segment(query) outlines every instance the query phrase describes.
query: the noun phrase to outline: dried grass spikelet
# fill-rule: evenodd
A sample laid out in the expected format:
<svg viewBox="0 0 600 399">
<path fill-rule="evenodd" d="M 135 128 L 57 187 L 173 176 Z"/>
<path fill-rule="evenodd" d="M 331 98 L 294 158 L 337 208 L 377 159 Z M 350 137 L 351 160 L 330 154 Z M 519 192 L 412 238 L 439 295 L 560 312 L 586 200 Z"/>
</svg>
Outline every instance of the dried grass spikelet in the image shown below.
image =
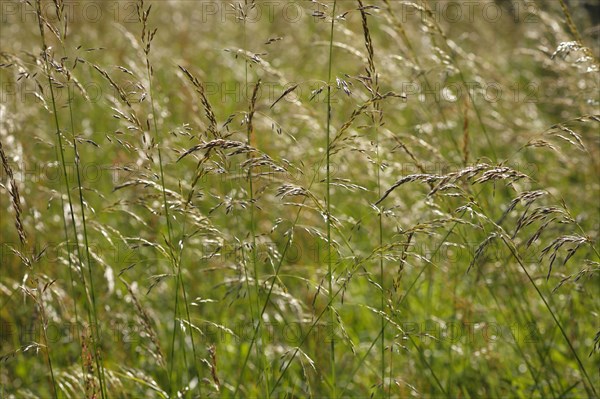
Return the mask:
<svg viewBox="0 0 600 399">
<path fill-rule="evenodd" d="M 590 243 L 590 241 L 588 238 L 577 235 L 567 235 L 556 238 L 552 243 L 542 250 L 541 254 L 542 258 L 546 255 L 550 253 L 549 258 L 550 262 L 547 276 L 547 280 L 548 280 L 552 271 L 552 268 L 557 256 L 558 251 L 564 246 L 570 244 L 570 246 L 567 250 L 567 253 L 562 263 L 563 267 L 567 262 L 583 244 Z"/>
<path fill-rule="evenodd" d="M 254 129 L 253 122 L 259 90 L 261 83 L 260 78 L 254 87 L 251 99 L 249 106 L 249 109 L 247 117 L 247 124 L 248 132 L 250 139 L 249 145 L 256 147 L 256 139 L 254 135 Z"/>
<path fill-rule="evenodd" d="M 190 72 L 183 66 L 179 65 L 179 68 L 184 74 L 190 82 L 194 87 L 196 92 L 199 94 L 201 102 L 205 111 L 206 116 L 209 121 L 208 129 L 215 139 L 223 138 L 218 130 L 216 117 L 206 95 L 205 89 L 203 84 Z"/>
<path fill-rule="evenodd" d="M 253 151 L 254 149 L 248 145 L 242 142 L 230 140 L 217 139 L 204 143 L 196 145 L 186 151 L 179 157 L 177 161 L 179 161 L 185 157 L 197 151 L 206 150 L 208 155 L 209 152 L 214 149 L 221 149 L 225 150 L 230 149 L 236 149 L 235 154 L 240 153 L 245 153 Z"/>
<path fill-rule="evenodd" d="M 469 144 L 470 140 L 469 123 L 468 110 L 469 112 L 469 103 L 466 99 L 464 102 L 463 121 L 463 128 L 462 149 L 461 147 L 463 157 L 463 161 L 464 165 L 467 165 L 469 161 Z"/>
<path fill-rule="evenodd" d="M 213 382 L 218 390 L 221 386 L 221 383 L 218 377 L 217 364 L 217 357 L 216 346 L 213 344 L 207 348 L 209 353 L 210 359 L 210 363 L 211 375 Z"/>
<path fill-rule="evenodd" d="M 164 356 L 162 352 L 158 336 L 155 330 L 152 325 L 152 320 L 139 301 L 132 288 L 125 280 L 121 278 L 122 283 L 125 285 L 131 297 L 136 309 L 141 322 L 143 328 L 146 333 L 154 346 L 154 350 L 150 350 L 151 354 L 158 362 L 163 367 L 165 363 Z"/>
<path fill-rule="evenodd" d="M 18 187 L 16 183 L 12 169 L 9 164 L 1 142 L 0 140 L 0 157 L 3 168 L 8 177 L 8 188 L 11 198 L 11 203 L 15 213 L 15 226 L 17 230 L 21 244 L 26 245 L 27 241 L 27 237 L 22 220 L 22 212 L 20 196 Z"/>
<path fill-rule="evenodd" d="M 374 205 L 377 205 L 387 198 L 392 191 L 404 184 L 417 181 L 429 184 L 437 183 L 434 188 L 430 191 L 429 195 L 432 195 L 448 186 L 453 184 L 460 180 L 466 180 L 473 184 L 482 184 L 490 181 L 503 180 L 510 182 L 530 177 L 516 170 L 506 166 L 494 166 L 484 163 L 464 168 L 458 171 L 449 173 L 443 175 L 433 174 L 414 174 L 403 177 L 390 187 Z"/>
</svg>

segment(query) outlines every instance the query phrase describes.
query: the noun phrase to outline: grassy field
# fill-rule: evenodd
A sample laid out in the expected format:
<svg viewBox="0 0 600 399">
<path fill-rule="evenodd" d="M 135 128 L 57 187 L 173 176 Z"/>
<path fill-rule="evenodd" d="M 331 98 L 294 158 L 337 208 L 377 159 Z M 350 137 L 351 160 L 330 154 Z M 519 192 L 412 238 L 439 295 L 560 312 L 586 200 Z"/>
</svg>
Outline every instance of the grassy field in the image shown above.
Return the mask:
<svg viewBox="0 0 600 399">
<path fill-rule="evenodd" d="M 600 393 L 600 157 L 599 34 L 593 0 L 511 1 L 232 1 L 0 1 L 0 398 L 98 398 L 313 397 L 466 398 L 487 397 L 556 398 L 598 397 Z"/>
</svg>

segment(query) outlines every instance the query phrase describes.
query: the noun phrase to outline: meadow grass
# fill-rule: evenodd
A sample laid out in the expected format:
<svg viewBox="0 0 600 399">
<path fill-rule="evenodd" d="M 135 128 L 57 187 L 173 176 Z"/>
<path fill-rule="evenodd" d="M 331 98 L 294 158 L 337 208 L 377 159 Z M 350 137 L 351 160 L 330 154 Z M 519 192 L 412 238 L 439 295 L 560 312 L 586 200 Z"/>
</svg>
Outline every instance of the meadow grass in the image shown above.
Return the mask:
<svg viewBox="0 0 600 399">
<path fill-rule="evenodd" d="M 1 1 L 0 62 L 0 267 L 0 396 L 9 398 L 342 397 L 598 397 L 600 354 L 599 300 L 600 168 L 598 31 L 587 2 L 484 1 L 480 2 L 400 1 L 157 1 L 30 1 Z"/>
</svg>

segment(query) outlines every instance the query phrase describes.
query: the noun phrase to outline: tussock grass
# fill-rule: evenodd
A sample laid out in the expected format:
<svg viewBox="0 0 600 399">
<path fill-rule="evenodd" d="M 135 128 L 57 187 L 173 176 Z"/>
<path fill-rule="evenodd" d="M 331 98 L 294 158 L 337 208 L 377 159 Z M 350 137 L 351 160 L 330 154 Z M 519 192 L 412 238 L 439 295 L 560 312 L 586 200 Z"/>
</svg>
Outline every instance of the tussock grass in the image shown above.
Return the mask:
<svg viewBox="0 0 600 399">
<path fill-rule="evenodd" d="M 598 321 L 600 152 L 597 42 L 590 24 L 594 17 L 569 1 L 455 3 L 431 1 L 222 2 L 83 2 L 88 14 L 69 1 L 2 3 L 0 130 L 0 264 L 0 397 L 78 398 L 174 397 L 598 397 L 599 326 Z"/>
</svg>

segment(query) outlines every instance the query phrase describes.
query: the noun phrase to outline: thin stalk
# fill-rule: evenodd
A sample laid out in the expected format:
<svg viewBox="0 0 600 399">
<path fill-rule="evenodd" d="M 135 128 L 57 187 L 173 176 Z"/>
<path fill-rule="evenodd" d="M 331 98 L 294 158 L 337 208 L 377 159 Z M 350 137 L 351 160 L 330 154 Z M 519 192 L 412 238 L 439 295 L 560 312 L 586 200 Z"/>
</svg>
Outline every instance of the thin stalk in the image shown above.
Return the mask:
<svg viewBox="0 0 600 399">
<path fill-rule="evenodd" d="M 429 257 L 426 263 L 409 286 L 404 294 L 396 304 L 396 308 L 399 308 L 404 302 L 426 269 L 426 265 L 430 263 L 433 258 L 438 254 L 441 247 L 446 240 L 457 226 L 459 222 L 454 222 L 444 237 L 437 246 L 433 252 Z M 359 371 L 367 357 L 370 352 L 376 344 L 380 337 L 379 335 L 378 335 L 367 350 L 359 362 L 358 366 L 356 367 L 350 375 L 349 381 L 352 381 L 357 372 Z M 347 384 L 342 391 L 342 397 L 347 389 L 349 384 Z M 385 325 L 389 324 L 390 320 L 386 320 Z M 463 211 L 462 216 L 467 211 Z"/>
<path fill-rule="evenodd" d="M 326 203 L 327 233 L 327 249 L 328 283 L 329 306 L 330 320 L 332 331 L 336 320 L 332 302 L 333 302 L 333 286 L 332 263 L 331 226 L 331 185 L 330 164 L 331 124 L 331 85 L 333 58 L 333 42 L 334 34 L 335 16 L 337 1 L 334 1 L 332 15 L 329 45 L 328 77 L 327 82 L 327 114 L 326 169 Z M 334 337 L 332 336 L 330 347 L 331 381 L 331 394 L 332 398 L 336 398 L 336 390 L 335 343 Z"/>
<path fill-rule="evenodd" d="M 179 260 L 173 251 L 174 245 L 174 236 L 166 193 L 166 186 L 165 181 L 161 147 L 163 138 L 159 135 L 157 123 L 157 115 L 153 88 L 152 69 L 149 57 L 152 41 L 156 31 L 146 31 L 151 6 L 144 10 L 144 5 L 143 0 L 140 0 L 138 7 L 138 15 L 143 25 L 142 38 L 142 42 L 145 47 L 144 51 L 145 55 L 147 77 L 153 123 L 152 124 L 155 139 L 157 143 L 157 148 L 163 206 L 167 225 L 169 256 L 169 260 L 176 276 L 175 299 L 173 322 L 173 329 L 170 355 L 171 361 L 169 373 L 169 385 L 170 392 L 172 395 L 174 381 L 173 377 L 174 363 L 175 340 L 177 332 L 177 322 L 179 311 L 179 291 L 180 285 L 185 303 L 187 322 L 191 327 L 191 319 L 187 302 L 187 295 L 181 272 L 181 249 Z M 198 393 L 202 396 L 201 384 L 202 384 L 197 363 L 197 358 L 195 344 L 192 330 L 191 337 L 192 350 L 194 358 L 193 362 L 196 370 Z M 187 359 L 184 346 L 182 347 L 184 360 L 187 365 Z"/>
<path fill-rule="evenodd" d="M 557 316 L 526 268 L 520 256 L 517 248 L 512 240 L 502 227 L 489 218 L 486 218 L 497 230 L 503 242 L 507 247 L 514 258 L 517 262 L 531 284 L 542 301 L 545 307 L 550 314 L 556 326 L 559 330 L 576 361 L 580 370 L 585 378 L 585 387 L 589 395 L 590 394 L 594 397 L 599 397 L 592 382 L 580 358 L 572 344 Z"/>
<path fill-rule="evenodd" d="M 52 389 L 54 398 L 58 399 L 57 385 L 55 377 L 50 348 L 47 333 L 47 318 L 44 304 L 43 295 L 43 291 L 38 288 L 38 295 L 39 305 L 41 309 L 42 327 L 44 342 L 49 369 L 52 383 Z"/>
<path fill-rule="evenodd" d="M 377 193 L 377 198 L 381 198 L 382 193 L 381 182 L 381 169 L 382 161 L 380 152 L 379 129 L 383 120 L 383 115 L 380 104 L 375 100 L 379 92 L 378 76 L 375 64 L 375 55 L 371 37 L 368 25 L 367 13 L 364 9 L 362 1 L 358 0 L 358 4 L 361 12 L 363 31 L 367 53 L 367 73 L 369 78 L 367 84 L 372 94 L 373 107 L 373 111 L 370 115 L 374 129 L 375 139 L 376 161 L 375 165 Z M 381 387 L 382 397 L 385 397 L 385 376 L 386 372 L 385 355 L 385 288 L 383 246 L 383 208 L 378 208 L 378 258 L 380 278 L 380 290 L 381 288 L 380 303 L 381 320 L 380 331 L 381 339 L 380 343 L 381 369 Z"/>
<path fill-rule="evenodd" d="M 403 42 L 410 52 L 412 60 L 421 72 L 425 69 L 422 64 L 421 57 L 418 56 L 403 27 L 388 0 L 383 1 L 387 5 L 386 10 L 390 15 L 394 23 L 394 25 L 398 31 L 401 37 Z M 440 102 L 441 101 L 435 101 L 436 107 L 444 126 L 449 126 L 445 111 Z M 433 86 L 429 80 L 427 72 L 421 75 L 425 84 L 427 93 L 434 91 Z M 460 149 L 455 137 L 451 134 L 447 135 L 449 136 L 456 152 L 460 154 Z M 429 118 L 434 118 L 435 114 L 433 110 L 428 109 L 424 110 L 429 114 Z"/>
<path fill-rule="evenodd" d="M 271 392 L 273 394 L 275 390 L 282 380 L 285 374 L 291 365 L 294 359 L 298 353 L 301 347 L 306 341 L 315 327 L 319 322 L 324 315 L 331 306 L 334 300 L 341 294 L 344 289 L 344 286 L 340 286 L 334 294 L 330 295 L 331 299 L 328 302 L 323 310 L 316 316 L 306 332 L 300 341 L 284 367 L 282 367 L 281 373 L 279 377 L 273 386 Z M 355 263 L 353 270 L 348 273 L 351 276 L 355 274 L 359 267 L 364 261 Z M 380 337 L 379 334 L 369 349 L 371 349 L 379 340 Z"/>
<path fill-rule="evenodd" d="M 256 307 L 256 317 L 253 308 L 251 295 L 249 295 L 250 305 L 250 311 L 254 320 L 257 325 L 259 334 L 262 338 L 262 315 L 258 314 L 260 307 L 260 298 L 259 275 L 257 257 L 256 232 L 256 211 L 254 195 L 254 185 L 252 171 L 252 165 L 250 164 L 248 170 L 248 186 L 250 202 L 250 231 L 252 244 L 251 253 L 251 261 L 253 269 Z M 266 356 L 260 345 L 256 344 L 256 354 L 261 363 L 261 371 L 264 371 L 266 390 L 266 397 L 270 398 L 269 364 L 266 360 Z M 256 85 L 252 97 L 250 99 L 249 111 L 247 123 L 247 144 L 252 147 L 252 136 L 254 132 L 252 121 L 256 99 L 255 94 L 260 84 L 260 79 Z M 245 52 L 247 46 L 247 22 L 246 13 L 250 11 L 247 6 L 244 11 L 243 24 L 243 47 Z M 248 58 L 244 56 L 245 70 L 245 85 L 247 94 L 249 80 L 248 79 Z M 267 367 L 267 370 L 262 370 L 262 367 Z M 253 3 L 249 5 L 252 7 Z"/>
<path fill-rule="evenodd" d="M 91 266 L 91 259 L 85 212 L 85 207 L 81 179 L 81 175 L 79 166 L 80 162 L 80 158 L 77 149 L 76 139 L 74 137 L 73 141 L 78 191 L 81 211 L 84 241 L 86 253 L 86 258 L 88 266 L 88 276 L 90 280 L 90 294 L 92 302 L 92 313 L 94 321 L 94 325 L 93 329 L 96 337 L 96 342 L 100 342 L 100 338 L 98 328 L 96 299 Z M 100 353 L 97 346 L 95 347 L 96 355 L 96 359 L 99 364 L 100 385 L 103 397 L 107 394 L 104 391 L 106 390 L 104 368 L 100 360 Z"/>
<path fill-rule="evenodd" d="M 543 390 L 537 375 L 534 371 L 534 366 L 532 363 L 523 351 L 519 344 L 519 338 L 514 332 L 511 327 L 509 330 L 514 341 L 514 348 L 519 354 L 527 366 L 527 371 L 531 374 L 534 384 L 533 388 L 531 390 L 530 398 L 534 397 L 534 395 L 539 389 L 539 395 L 546 396 Z M 503 309 L 501 302 L 495 294 L 493 288 L 493 284 L 485 280 L 487 290 L 492 297 L 495 303 L 498 310 L 502 315 Z M 512 293 L 516 295 L 518 293 L 513 288 L 517 286 L 516 284 L 513 286 L 508 286 L 512 288 Z M 548 364 L 545 363 L 543 357 L 541 360 L 541 365 Z M 540 366 L 539 371 L 541 372 L 543 366 Z M 516 314 L 518 317 L 519 315 L 517 312 Z M 556 396 L 555 394 L 552 396 Z"/>
<path fill-rule="evenodd" d="M 164 182 L 164 176 L 162 164 L 162 158 L 160 148 L 158 148 L 159 165 L 162 190 L 163 206 L 164 207 L 167 224 L 169 242 L 167 246 L 169 247 L 169 259 L 172 267 L 176 272 L 176 276 L 175 299 L 173 321 L 173 330 L 171 344 L 170 358 L 171 361 L 169 373 L 170 389 L 170 394 L 173 394 L 173 382 L 174 360 L 175 342 L 177 331 L 177 322 L 179 307 L 179 294 L 180 270 L 175 261 L 172 249 L 172 237 L 171 226 Z M 154 116 L 154 108 L 151 84 L 150 82 L 150 94 L 152 107 Z M 157 129 L 155 124 L 155 134 L 158 134 Z"/>
<path fill-rule="evenodd" d="M 279 258 L 278 264 L 275 268 L 275 274 L 272 276 L 272 280 L 264 301 L 260 315 L 261 320 L 270 301 L 270 300 L 276 280 L 279 278 L 281 269 L 283 262 L 292 243 L 293 231 L 298 223 L 301 214 L 304 208 L 300 207 L 297 212 L 293 221 L 284 247 Z M 253 336 L 250 343 L 250 347 L 243 362 L 237 386 L 233 396 L 235 398 L 238 394 L 242 378 L 246 369 L 250 353 L 258 333 L 258 324 L 254 330 Z M 307 190 L 311 189 L 317 179 L 318 173 L 323 163 L 324 159 L 322 157 L 317 164 L 317 166 L 309 184 Z M 272 388 L 270 394 L 272 395 L 285 373 L 286 367 Z M 308 197 L 304 197 L 301 203 L 303 206 Z M 314 323 L 319 321 L 323 314 L 323 311 Z M 305 341 L 307 335 L 306 334 L 300 345 Z M 297 352 L 297 349 L 292 358 L 292 360 Z"/>
<path fill-rule="evenodd" d="M 299 220 L 301 213 L 305 208 L 301 205 L 297 212 L 294 220 L 291 225 L 286 242 L 274 271 L 275 271 L 260 314 L 262 318 L 270 299 L 276 280 L 278 280 L 280 271 L 288 250 L 291 246 L 293 235 L 293 231 Z M 252 340 L 250 342 L 250 347 L 242 364 L 240 374 L 233 397 L 236 397 L 240 389 L 242 379 L 247 366 L 250 353 L 256 339 L 258 332 L 258 324 L 254 331 Z M 318 172 L 326 160 L 326 153 L 316 164 L 315 171 L 307 187 L 309 192 L 315 183 L 318 176 Z M 350 243 L 341 230 L 334 225 L 344 243 L 353 256 L 356 256 L 353 248 Z M 271 389 L 271 395 L 275 392 L 275 388 L 278 386 L 291 363 L 291 361 L 283 370 L 280 376 Z M 299 346 L 303 344 L 310 333 L 316 324 L 321 318 L 328 307 L 326 306 L 322 313 L 318 317 L 310 328 L 308 333 L 303 338 Z M 317 201 L 316 204 L 321 212 L 326 212 Z M 335 298 L 341 291 L 344 287 L 340 287 L 333 297 Z M 308 197 L 304 197 L 300 204 L 304 205 Z M 298 351 L 297 349 L 292 355 L 291 360 L 294 358 Z M 376 341 L 380 338 L 378 336 Z"/>
<path fill-rule="evenodd" d="M 70 247 L 70 238 L 68 232 L 67 222 L 66 218 L 64 214 L 64 200 L 62 195 L 60 195 L 61 213 L 63 224 L 63 228 L 65 235 L 65 239 L 66 243 L 67 251 L 69 274 L 69 278 L 71 289 L 71 293 L 73 301 L 74 313 L 77 332 L 77 341 L 81 335 L 80 329 L 79 314 L 77 304 L 77 291 L 75 287 L 73 273 L 73 265 L 71 257 L 72 253 Z M 85 368 L 82 356 L 80 356 L 80 363 L 82 370 L 82 376 L 85 372 Z M 57 162 L 58 160 L 58 153 L 57 156 Z M 84 287 L 85 290 L 85 284 Z"/>
<path fill-rule="evenodd" d="M 73 278 L 71 253 L 67 224 L 64 212 L 61 211 L 67 246 L 67 250 L 69 271 L 69 276 L 73 298 L 74 313 L 77 332 L 77 340 L 80 336 L 79 316 L 78 313 L 76 297 L 76 291 Z M 67 84 L 69 118 L 71 130 L 72 138 L 75 146 L 76 144 L 73 108 L 73 93 L 71 85 Z M 61 33 L 62 40 L 60 40 L 63 53 L 68 57 L 65 41 L 67 37 L 67 25 L 65 24 Z M 55 3 L 57 15 L 60 22 L 63 20 L 64 15 L 62 7 Z M 69 202 L 70 202 L 73 227 L 75 229 L 74 214 L 69 192 Z M 80 363 L 83 376 L 85 372 L 85 367 L 83 357 L 80 355 Z M 64 209 L 64 200 L 61 194 L 61 209 Z M 71 80 L 71 73 L 66 73 L 69 84 Z M 87 289 L 84 278 L 82 278 L 84 289 L 87 293 Z M 77 233 L 75 232 L 77 245 L 79 248 Z M 67 190 L 70 191 L 68 183 L 66 180 Z M 79 164 L 77 163 L 78 172 L 79 174 Z M 75 154 L 76 156 L 76 147 L 74 147 Z M 57 153 L 57 161 L 58 159 L 58 151 Z"/>
<path fill-rule="evenodd" d="M 60 158 L 60 163 L 63 170 L 63 177 L 65 181 L 67 196 L 71 218 L 71 223 L 73 227 L 75 244 L 79 266 L 82 278 L 82 283 L 88 304 L 92 303 L 90 293 L 91 289 L 89 289 L 83 272 L 84 267 L 83 258 L 81 251 L 81 247 L 77 231 L 75 219 L 75 214 L 73 206 L 73 201 L 71 195 L 71 191 L 66 170 L 66 164 L 60 131 L 58 131 L 57 159 Z M 92 329 L 92 335 L 91 335 L 93 347 L 95 352 L 94 357 L 99 374 L 100 372 L 102 362 L 98 361 L 97 350 L 97 337 L 94 331 L 97 324 L 97 320 L 94 316 L 93 310 L 91 306 L 87 306 L 87 313 L 88 321 Z M 67 240 L 67 245 L 69 245 L 68 239 L 68 235 L 66 232 Z M 58 125 L 58 118 L 55 116 L 56 122 Z M 64 203 L 61 194 L 61 204 Z M 56 116 L 56 107 L 54 108 L 54 112 Z M 98 375 L 99 381 L 103 379 Z M 67 251 L 70 257 L 70 250 Z M 64 221 L 65 227 L 66 229 L 66 221 Z M 64 220 L 64 211 L 62 215 Z M 83 366 L 83 358 L 82 360 L 82 368 Z M 88 272 L 90 269 L 88 266 Z"/>
<path fill-rule="evenodd" d="M 278 279 L 280 270 L 283 264 L 283 262 L 291 245 L 293 233 L 292 232 L 299 220 L 303 208 L 299 208 L 291 227 L 286 243 L 281 253 L 279 261 L 275 269 L 275 274 L 273 277 L 259 316 L 259 324 L 263 316 L 269 303 L 276 280 Z M 255 327 L 248 351 L 242 365 L 236 388 L 234 392 L 233 399 L 237 396 L 240 388 L 242 379 L 248 363 L 250 353 L 258 335 L 259 329 L 259 325 L 258 323 Z M 310 187 L 314 182 L 316 177 L 315 173 L 311 182 Z M 306 201 L 306 197 L 302 200 L 302 205 Z M 270 396 L 273 392 L 273 389 L 269 394 Z"/>
<path fill-rule="evenodd" d="M 590 378 L 580 358 L 560 322 L 544 296 L 543 295 L 533 279 L 525 267 L 519 255 L 513 247 L 505 238 L 504 234 L 502 234 L 502 239 L 521 268 L 536 291 L 552 318 L 562 335 L 574 357 L 589 386 L 589 390 L 588 393 L 592 393 L 594 397 L 599 397 Z"/>
<path fill-rule="evenodd" d="M 386 370 L 385 357 L 385 335 L 386 321 L 384 316 L 385 312 L 385 292 L 384 285 L 385 283 L 383 253 L 380 249 L 379 254 L 380 282 L 381 290 L 381 298 L 380 309 L 382 313 L 380 329 L 381 339 L 381 345 L 380 349 L 381 355 L 381 369 L 382 391 L 385 394 L 385 374 Z M 377 147 L 377 156 L 378 160 L 377 165 L 377 175 L 378 197 L 379 199 L 381 196 L 380 169 L 380 157 L 378 141 L 378 134 L 376 135 Z M 383 224 L 382 213 L 380 209 L 378 217 L 379 227 L 379 249 L 383 248 Z M 388 396 L 391 396 L 391 380 L 389 383 Z"/>
<path fill-rule="evenodd" d="M 66 185 L 69 204 L 73 226 L 75 233 L 78 256 L 81 268 L 83 265 L 74 217 L 74 213 L 66 169 L 66 164 L 58 115 L 54 90 L 51 75 L 50 63 L 48 59 L 48 48 L 46 44 L 44 25 L 41 9 L 41 0 L 36 1 L 36 11 L 42 43 L 42 48 L 46 73 L 48 80 L 57 139 L 57 151 L 60 155 L 60 160 Z M 84 233 L 86 241 L 86 247 L 88 254 L 88 270 L 90 281 L 91 309 L 88 308 L 88 316 L 91 322 L 93 334 L 92 335 L 92 342 L 94 349 L 94 356 L 100 384 L 102 399 L 106 398 L 104 375 L 104 369 L 100 358 L 100 354 L 98 348 L 99 336 L 97 326 L 98 325 L 91 267 L 89 252 L 89 248 L 87 242 L 87 233 L 85 229 L 85 215 L 83 219 Z M 84 215 L 83 202 L 81 196 L 81 186 L 79 185 L 81 207 Z M 78 182 L 80 183 L 78 172 Z M 76 164 L 78 163 L 76 158 Z"/>
<path fill-rule="evenodd" d="M 157 127 L 157 117 L 154 100 L 150 67 L 147 61 L 147 73 L 149 81 L 149 88 L 150 100 L 153 118 L 153 130 L 158 143 L 158 152 L 159 166 L 163 204 L 167 226 L 169 243 L 168 244 L 171 264 L 176 273 L 176 283 L 172 341 L 171 352 L 171 361 L 169 377 L 171 384 L 170 388 L 172 394 L 173 384 L 174 351 L 175 343 L 175 338 L 177 330 L 177 316 L 179 309 L 179 288 L 181 284 L 184 300 L 187 296 L 183 284 L 181 274 L 181 265 L 173 252 L 173 236 L 172 227 L 167 198 L 161 149 L 160 148 L 160 138 Z M 196 351 L 194 342 L 192 338 L 192 348 L 194 356 L 194 364 L 196 364 Z M 201 381 L 199 377 L 199 372 L 196 366 L 198 382 L 198 389 L 201 390 Z M 187 310 L 188 323 L 191 325 L 191 321 L 189 318 L 189 310 Z"/>
<path fill-rule="evenodd" d="M 190 336 L 194 361 L 193 363 L 196 370 L 198 381 L 197 385 L 198 389 L 199 397 L 202 397 L 202 382 L 200 379 L 198 365 L 196 361 L 197 358 L 193 330 L 190 326 Z M 188 322 L 191 327 L 191 320 L 186 290 L 184 289 L 185 285 L 183 275 L 179 272 L 178 277 L 179 283 L 181 284 L 183 297 L 186 316 Z M 184 209 L 184 220 L 182 230 L 181 241 L 182 243 L 180 247 L 179 256 L 179 260 L 178 264 L 181 264 L 182 260 L 184 247 L 183 243 L 186 233 L 185 234 L 187 219 L 187 214 L 185 213 L 186 209 Z M 186 206 L 187 209 L 187 203 Z"/>
<path fill-rule="evenodd" d="M 492 155 L 492 159 L 495 163 L 498 158 L 494 144 L 491 139 L 478 106 L 477 105 L 473 96 L 472 90 L 467 90 L 469 99 L 475 111 L 478 122 L 483 133 Z M 433 17 L 432 22 L 435 26 L 438 32 L 444 40 L 444 44 L 449 48 L 448 54 L 454 66 L 459 72 L 460 79 L 465 88 L 469 87 L 467 83 L 462 70 L 458 64 L 455 56 L 455 52 L 452 47 L 448 44 L 448 40 L 437 20 Z M 423 3 L 428 12 L 431 12 L 428 1 L 427 0 Z"/>
</svg>

